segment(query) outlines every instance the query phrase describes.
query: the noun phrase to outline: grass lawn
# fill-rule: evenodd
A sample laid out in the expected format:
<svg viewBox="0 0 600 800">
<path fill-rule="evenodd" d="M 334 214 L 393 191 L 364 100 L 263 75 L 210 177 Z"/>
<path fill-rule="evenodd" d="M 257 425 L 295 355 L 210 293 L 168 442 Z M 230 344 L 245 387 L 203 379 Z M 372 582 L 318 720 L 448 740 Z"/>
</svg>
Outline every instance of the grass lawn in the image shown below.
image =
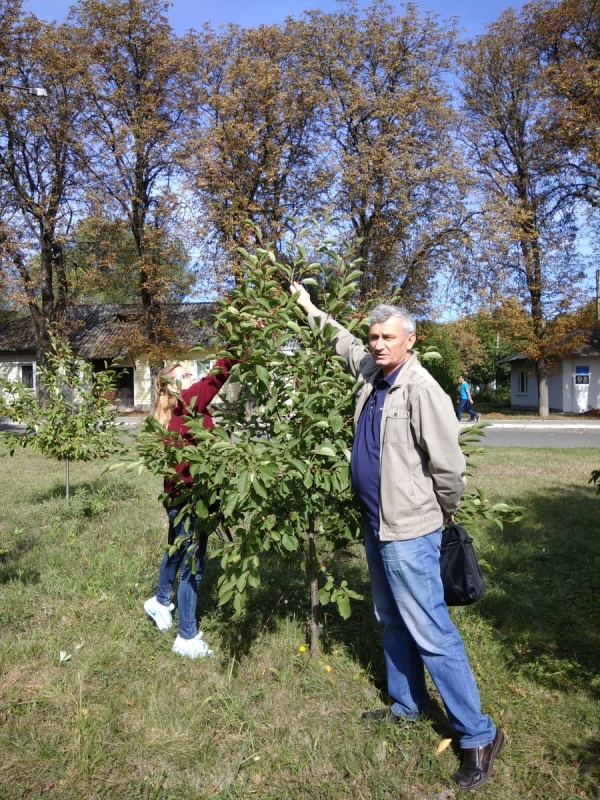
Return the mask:
<svg viewBox="0 0 600 800">
<path fill-rule="evenodd" d="M 63 505 L 63 467 L 26 451 L 4 459 L 0 511 L 0 800 L 201 800 L 251 800 L 451 800 L 457 796 L 450 777 L 457 767 L 455 743 L 438 753 L 439 744 L 452 735 L 439 705 L 427 719 L 405 725 L 365 727 L 359 713 L 385 702 L 382 650 L 369 599 L 367 574 L 361 549 L 339 559 L 337 568 L 364 597 L 347 622 L 328 615 L 323 632 L 324 657 L 312 660 L 306 649 L 308 592 L 301 579 L 273 561 L 264 564 L 263 581 L 240 620 L 215 604 L 219 563 L 209 561 L 202 588 L 201 627 L 216 656 L 195 662 L 171 654 L 174 632 L 159 633 L 143 612 L 142 602 L 154 592 L 165 533 L 165 515 L 157 500 L 161 482 L 153 476 L 116 473 L 99 478 L 101 465 L 73 465 L 70 475 L 76 495 L 70 510 Z M 478 796 L 495 800 L 580 800 L 600 797 L 600 553 L 599 524 L 600 498 L 587 482 L 591 469 L 600 467 L 600 455 L 594 450 L 488 448 L 472 481 L 494 499 L 509 499 L 526 507 L 524 521 L 503 530 L 487 529 L 478 550 L 490 566 L 487 597 L 474 607 L 451 611 L 464 637 L 480 687 L 484 708 L 505 731 L 507 744 L 496 764 L 495 775 Z"/>
</svg>

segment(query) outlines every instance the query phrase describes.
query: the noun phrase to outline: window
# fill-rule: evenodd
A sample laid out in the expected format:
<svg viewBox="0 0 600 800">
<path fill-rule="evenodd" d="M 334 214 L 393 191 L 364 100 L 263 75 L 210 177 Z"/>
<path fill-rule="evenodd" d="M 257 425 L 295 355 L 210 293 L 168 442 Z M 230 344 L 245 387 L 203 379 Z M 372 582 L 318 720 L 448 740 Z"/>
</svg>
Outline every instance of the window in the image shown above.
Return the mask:
<svg viewBox="0 0 600 800">
<path fill-rule="evenodd" d="M 528 390 L 527 378 L 527 374 L 526 370 L 520 370 L 517 374 L 517 394 L 522 395 L 526 395 Z"/>
<path fill-rule="evenodd" d="M 580 385 L 589 385 L 590 381 L 590 366 L 576 366 L 575 379 L 575 384 Z"/>
<path fill-rule="evenodd" d="M 201 379 L 207 375 L 211 368 L 211 360 L 207 359 L 196 361 L 197 380 Z"/>
<path fill-rule="evenodd" d="M 32 389 L 34 388 L 34 370 L 32 364 L 22 364 L 21 367 L 21 380 L 25 387 L 25 388 Z"/>
</svg>

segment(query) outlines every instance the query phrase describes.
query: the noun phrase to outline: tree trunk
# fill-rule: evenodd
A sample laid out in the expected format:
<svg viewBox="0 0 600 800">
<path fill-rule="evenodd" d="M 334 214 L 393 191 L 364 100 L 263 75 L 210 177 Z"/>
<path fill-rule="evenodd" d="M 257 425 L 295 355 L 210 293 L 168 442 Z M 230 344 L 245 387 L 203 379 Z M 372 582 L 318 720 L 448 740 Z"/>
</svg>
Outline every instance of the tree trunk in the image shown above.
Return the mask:
<svg viewBox="0 0 600 800">
<path fill-rule="evenodd" d="M 320 612 L 318 596 L 318 565 L 317 556 L 314 518 L 311 514 L 309 518 L 308 540 L 309 542 L 309 557 L 308 570 L 310 586 L 311 618 L 310 628 L 311 638 L 311 656 L 314 658 L 318 657 L 320 650 L 319 630 L 320 616 Z"/>
<path fill-rule="evenodd" d="M 549 415 L 549 403 L 548 380 L 548 375 L 544 358 L 537 361 L 536 369 L 538 388 L 538 415 L 542 418 L 547 418 Z"/>
<path fill-rule="evenodd" d="M 65 460 L 65 473 L 66 495 L 66 505 L 69 506 L 70 502 L 70 471 L 69 467 L 70 467 L 69 457 L 67 456 Z"/>
<path fill-rule="evenodd" d="M 34 324 L 36 343 L 36 368 L 46 367 L 47 356 L 51 349 L 50 330 L 53 326 L 58 325 L 64 322 L 67 303 L 68 291 L 63 247 L 56 242 L 55 228 L 45 228 L 42 232 L 40 258 L 42 275 L 41 300 L 41 308 L 36 295 L 28 291 L 28 303 Z M 37 382 L 37 395 L 43 406 L 46 402 L 45 389 L 41 382 Z"/>
</svg>

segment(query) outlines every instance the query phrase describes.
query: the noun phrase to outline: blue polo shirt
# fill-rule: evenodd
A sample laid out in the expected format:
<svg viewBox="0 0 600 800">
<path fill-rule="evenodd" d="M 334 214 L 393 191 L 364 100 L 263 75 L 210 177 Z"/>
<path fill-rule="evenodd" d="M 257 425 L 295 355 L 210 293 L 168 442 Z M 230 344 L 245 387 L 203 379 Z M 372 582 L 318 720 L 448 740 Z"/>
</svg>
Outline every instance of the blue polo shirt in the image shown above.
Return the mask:
<svg viewBox="0 0 600 800">
<path fill-rule="evenodd" d="M 351 469 L 353 485 L 361 505 L 364 520 L 376 530 L 379 530 L 379 506 L 380 484 L 379 470 L 380 454 L 380 434 L 382 413 L 385 396 L 393 384 L 401 369 L 401 365 L 385 378 L 380 372 L 380 377 L 374 381 L 374 387 L 360 415 L 357 425 L 351 456 Z"/>
</svg>

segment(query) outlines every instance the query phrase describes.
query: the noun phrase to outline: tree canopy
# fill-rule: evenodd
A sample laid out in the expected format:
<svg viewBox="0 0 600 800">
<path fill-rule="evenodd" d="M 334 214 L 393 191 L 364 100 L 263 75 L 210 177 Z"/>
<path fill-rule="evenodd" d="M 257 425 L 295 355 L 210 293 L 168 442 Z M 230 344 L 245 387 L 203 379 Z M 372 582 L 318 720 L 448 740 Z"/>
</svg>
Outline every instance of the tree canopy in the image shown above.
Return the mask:
<svg viewBox="0 0 600 800">
<path fill-rule="evenodd" d="M 7 0 L 0 11 L 0 66 L 2 82 L 18 88 L 0 93 L 0 284 L 10 304 L 27 306 L 35 321 L 39 363 L 48 349 L 48 327 L 62 319 L 67 304 L 120 296 L 139 300 L 145 312 L 147 349 L 156 364 L 166 332 L 162 305 L 197 288 L 221 295 L 246 279 L 239 247 L 257 244 L 250 219 L 281 254 L 301 229 L 301 218 L 315 218 L 336 242 L 347 241 L 363 272 L 352 301 L 358 309 L 374 296 L 396 296 L 416 314 L 436 318 L 444 288 L 448 304 L 473 312 L 516 298 L 526 310 L 533 330 L 527 353 L 537 362 L 542 414 L 546 409 L 545 382 L 562 333 L 560 319 L 584 300 L 586 264 L 581 259 L 580 233 L 598 228 L 598 12 L 592 0 L 536 0 L 518 13 L 507 10 L 481 37 L 463 42 L 455 26 L 408 3 L 400 12 L 381 0 L 363 7 L 344 1 L 334 13 L 312 11 L 278 25 L 213 30 L 209 25 L 178 37 L 169 25 L 167 0 L 78 0 L 65 24 L 47 24 L 24 12 L 18 0 Z M 318 282 L 327 282 L 326 266 L 313 241 L 305 241 L 307 259 L 322 266 Z M 35 98 L 19 90 L 44 85 L 49 96 Z"/>
<path fill-rule="evenodd" d="M 540 88 L 544 80 L 544 72 L 535 43 L 531 41 L 531 28 L 525 11 L 521 16 L 509 9 L 479 39 L 463 48 L 461 57 L 464 122 L 462 131 L 477 177 L 477 188 L 481 211 L 477 225 L 471 233 L 482 282 L 498 298 L 500 286 L 504 295 L 513 294 L 523 301 L 531 317 L 532 333 L 527 353 L 536 363 L 539 393 L 539 412 L 545 417 L 548 413 L 547 377 L 561 337 L 564 333 L 557 319 L 583 299 L 579 291 L 585 272 L 574 245 L 577 228 L 577 201 L 570 189 L 572 170 L 569 150 L 563 142 L 548 134 L 549 107 L 546 95 Z"/>
</svg>

